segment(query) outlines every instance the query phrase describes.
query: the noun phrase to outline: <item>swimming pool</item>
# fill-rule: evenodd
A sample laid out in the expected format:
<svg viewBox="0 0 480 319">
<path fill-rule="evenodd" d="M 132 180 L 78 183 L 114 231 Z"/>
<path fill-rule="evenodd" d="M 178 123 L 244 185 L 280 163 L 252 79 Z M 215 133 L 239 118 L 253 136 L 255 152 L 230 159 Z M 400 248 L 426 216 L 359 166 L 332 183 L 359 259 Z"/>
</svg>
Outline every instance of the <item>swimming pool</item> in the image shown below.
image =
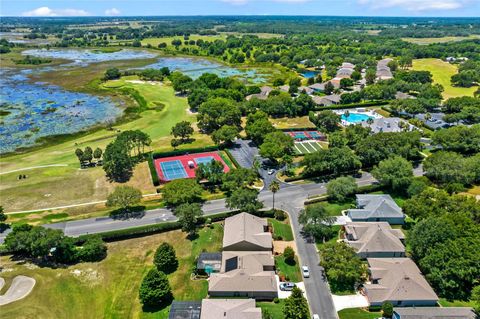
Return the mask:
<svg viewBox="0 0 480 319">
<path fill-rule="evenodd" d="M 354 124 L 366 121 L 370 118 L 372 119 L 374 118 L 365 114 L 360 113 L 356 113 L 350 112 L 348 116 L 348 118 L 345 114 L 341 115 L 341 119 L 346 121 L 350 123 L 354 123 Z"/>
</svg>

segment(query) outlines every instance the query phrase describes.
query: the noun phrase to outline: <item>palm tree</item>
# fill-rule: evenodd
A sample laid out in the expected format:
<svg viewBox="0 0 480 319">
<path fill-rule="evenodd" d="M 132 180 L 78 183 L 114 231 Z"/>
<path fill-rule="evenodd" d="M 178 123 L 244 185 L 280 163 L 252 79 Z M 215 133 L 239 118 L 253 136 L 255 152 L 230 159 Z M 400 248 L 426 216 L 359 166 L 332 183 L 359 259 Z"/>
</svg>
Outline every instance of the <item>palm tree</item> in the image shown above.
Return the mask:
<svg viewBox="0 0 480 319">
<path fill-rule="evenodd" d="M 280 186 L 278 182 L 274 180 L 274 182 L 273 180 L 269 186 L 269 190 L 272 192 L 273 198 L 273 210 L 275 210 L 275 193 L 279 190 Z"/>
</svg>

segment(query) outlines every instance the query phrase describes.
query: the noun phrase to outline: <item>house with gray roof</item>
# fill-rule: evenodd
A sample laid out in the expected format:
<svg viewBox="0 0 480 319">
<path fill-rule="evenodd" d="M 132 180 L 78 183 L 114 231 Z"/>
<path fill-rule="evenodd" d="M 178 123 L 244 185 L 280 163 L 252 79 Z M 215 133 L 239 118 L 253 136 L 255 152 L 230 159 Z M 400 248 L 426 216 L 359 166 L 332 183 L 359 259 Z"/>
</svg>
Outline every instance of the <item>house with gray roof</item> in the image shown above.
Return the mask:
<svg viewBox="0 0 480 319">
<path fill-rule="evenodd" d="M 315 83 L 309 86 L 308 87 L 312 89 L 315 92 L 324 92 L 325 90 L 325 85 L 329 82 L 333 85 L 333 87 L 337 89 L 340 88 L 339 81 L 327 81 L 328 82 L 319 83 Z"/>
<path fill-rule="evenodd" d="M 416 127 L 411 124 L 398 117 L 390 117 L 388 118 L 384 117 L 379 118 L 375 118 L 371 124 L 366 121 L 362 121 L 360 124 L 364 127 L 370 127 L 373 133 L 388 132 L 396 132 L 411 131 Z"/>
<path fill-rule="evenodd" d="M 363 287 L 364 292 L 371 306 L 380 306 L 387 301 L 391 302 L 394 306 L 401 307 L 426 306 L 436 306 L 439 299 L 414 262 L 408 258 L 367 258 L 369 270 L 369 281 Z"/>
<path fill-rule="evenodd" d="M 415 97 L 407 93 L 402 92 L 398 91 L 395 95 L 395 99 L 400 100 L 411 99 L 415 99 Z"/>
<path fill-rule="evenodd" d="M 169 315 L 168 319 L 200 319 L 201 311 L 202 306 L 200 301 L 173 301 L 170 307 Z"/>
<path fill-rule="evenodd" d="M 272 239 L 272 235 L 268 230 L 268 224 L 267 220 L 247 213 L 240 213 L 225 219 L 224 226 L 223 249 L 225 251 L 272 251 L 273 246 Z"/>
<path fill-rule="evenodd" d="M 253 299 L 202 299 L 201 315 L 200 319 L 262 319 L 262 313 L 261 309 L 256 307 L 255 300 Z"/>
<path fill-rule="evenodd" d="M 252 94 L 245 97 L 247 101 L 249 101 L 254 98 L 256 98 L 262 100 L 266 100 L 273 89 L 272 87 L 268 86 L 263 86 L 260 88 L 261 92 L 260 93 Z"/>
<path fill-rule="evenodd" d="M 395 202 L 390 195 L 386 194 L 373 195 L 369 194 L 356 194 L 356 202 L 357 208 L 347 210 L 347 216 L 354 222 L 387 222 L 391 224 L 404 224 L 404 215 L 400 207 Z"/>
<path fill-rule="evenodd" d="M 349 222 L 344 225 L 345 237 L 346 242 L 354 249 L 360 258 L 375 258 L 398 257 L 405 257 L 405 248 L 403 244 L 405 237 L 401 230 L 397 229 L 392 229 L 390 225 L 386 222 Z"/>
<path fill-rule="evenodd" d="M 306 86 L 302 86 L 298 88 L 298 92 L 304 92 L 309 95 L 313 94 L 315 90 L 310 87 Z"/>
<path fill-rule="evenodd" d="M 393 319 L 473 319 L 477 318 L 472 308 L 466 307 L 413 307 L 411 308 L 394 308 Z"/>
<path fill-rule="evenodd" d="M 350 78 L 354 71 L 354 69 L 352 68 L 341 68 L 337 71 L 336 76 L 338 78 Z"/>
<path fill-rule="evenodd" d="M 212 297 L 245 297 L 266 300 L 271 300 L 278 297 L 277 286 L 277 281 L 275 275 L 275 261 L 272 253 L 265 251 L 224 251 L 222 255 L 222 267 L 220 273 L 214 273 L 210 276 L 209 281 L 208 294 Z"/>
<path fill-rule="evenodd" d="M 340 95 L 335 94 L 324 96 L 313 96 L 312 99 L 315 104 L 323 106 L 328 106 L 341 103 L 340 102 L 340 98 L 341 99 Z"/>
</svg>

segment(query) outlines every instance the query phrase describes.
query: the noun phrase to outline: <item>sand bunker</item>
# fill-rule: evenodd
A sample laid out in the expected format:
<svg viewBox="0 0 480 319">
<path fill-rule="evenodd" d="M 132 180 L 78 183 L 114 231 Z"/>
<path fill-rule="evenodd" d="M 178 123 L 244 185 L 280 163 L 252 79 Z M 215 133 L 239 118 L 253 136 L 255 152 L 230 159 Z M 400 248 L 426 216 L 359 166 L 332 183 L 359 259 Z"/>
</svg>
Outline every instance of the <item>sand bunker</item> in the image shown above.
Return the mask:
<svg viewBox="0 0 480 319">
<path fill-rule="evenodd" d="M 13 280 L 11 285 L 4 295 L 0 295 L 0 306 L 8 304 L 24 298 L 30 294 L 34 287 L 36 282 L 33 278 L 20 275 L 21 276 L 16 276 Z M 3 278 L 0 278 L 0 290 L 4 283 Z"/>
</svg>

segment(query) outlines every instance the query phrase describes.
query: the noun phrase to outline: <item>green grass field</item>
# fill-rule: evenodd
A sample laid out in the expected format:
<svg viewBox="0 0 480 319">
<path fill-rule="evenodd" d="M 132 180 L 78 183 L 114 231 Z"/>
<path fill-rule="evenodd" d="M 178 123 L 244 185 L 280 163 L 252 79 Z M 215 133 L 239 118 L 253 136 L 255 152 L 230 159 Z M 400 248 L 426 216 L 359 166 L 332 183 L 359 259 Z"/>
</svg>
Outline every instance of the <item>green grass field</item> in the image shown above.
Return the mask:
<svg viewBox="0 0 480 319">
<path fill-rule="evenodd" d="M 168 48 L 173 48 L 175 47 L 171 44 L 173 40 L 181 40 L 182 44 L 180 48 L 184 47 L 188 47 L 191 45 L 185 45 L 182 43 L 186 40 L 184 40 L 183 36 L 177 36 L 173 37 L 164 37 L 148 38 L 141 41 L 142 45 L 147 45 L 149 44 L 155 47 L 156 47 L 161 43 L 166 43 Z M 203 39 L 201 40 L 212 42 L 216 40 L 224 40 L 226 39 L 226 35 L 191 35 L 190 34 L 188 42 L 190 40 L 198 41 L 196 40 Z"/>
<path fill-rule="evenodd" d="M 296 154 L 303 155 L 321 150 L 323 148 L 320 142 L 306 141 L 304 142 L 295 142 L 294 147 L 294 151 Z"/>
<path fill-rule="evenodd" d="M 476 91 L 477 87 L 466 88 L 460 87 L 456 87 L 452 86 L 451 81 L 451 77 L 458 72 L 458 66 L 443 61 L 439 59 L 418 59 L 413 61 L 413 70 L 431 71 L 434 82 L 440 84 L 444 87 L 443 98 L 446 99 L 453 97 L 464 96 L 473 96 L 473 93 Z"/>
<path fill-rule="evenodd" d="M 277 236 L 281 236 L 283 241 L 290 241 L 294 240 L 294 239 L 291 227 L 289 223 L 287 222 L 282 222 L 277 220 L 273 218 L 269 218 L 268 220 L 272 225 L 274 231 L 274 235 Z"/>
<path fill-rule="evenodd" d="M 4 174 L 0 175 L 0 190 L 2 194 L 0 202 L 7 212 L 11 211 L 28 210 L 104 200 L 115 184 L 107 181 L 101 167 L 79 170 L 79 164 L 74 152 L 77 147 L 82 148 L 89 146 L 93 148 L 100 147 L 104 149 L 106 145 L 112 141 L 117 133 L 106 129 L 102 129 L 91 133 L 80 136 L 73 141 L 69 141 L 40 148 L 21 154 L 2 157 L 0 161 L 0 169 Z M 139 118 L 114 127 L 121 131 L 139 129 L 149 134 L 152 139 L 151 149 L 164 151 L 171 150 L 170 141 L 170 129 L 176 123 L 183 120 L 194 122 L 194 115 L 189 113 L 186 99 L 175 96 L 173 89 L 168 85 L 160 85 L 137 82 L 131 78 L 106 83 L 105 89 L 115 94 L 116 90 L 108 87 L 130 87 L 135 89 L 145 98 L 152 109 L 140 113 Z M 128 184 L 139 188 L 145 193 L 151 193 L 155 191 L 151 181 L 147 165 L 139 165 L 135 170 L 133 178 Z M 197 147 L 213 144 L 209 136 L 196 133 L 192 137 L 196 140 L 191 144 L 182 145 L 179 149 Z M 29 177 L 24 180 L 17 180 L 19 172 L 5 173 L 13 170 L 52 164 L 61 164 L 67 166 L 59 167 L 37 168 L 21 172 Z M 159 112 L 157 106 L 161 102 L 165 107 Z"/>
<path fill-rule="evenodd" d="M 300 271 L 299 264 L 297 258 L 294 259 L 297 261 L 294 265 L 290 265 L 286 263 L 284 258 L 281 254 L 280 256 L 275 256 L 275 261 L 277 269 L 284 275 L 286 276 L 286 280 L 288 281 L 297 283 L 302 281 L 302 276 Z"/>
<path fill-rule="evenodd" d="M 200 300 L 207 296 L 207 280 L 192 280 L 190 276 L 196 257 L 202 251 L 218 251 L 221 247 L 223 231 L 219 224 L 215 224 L 213 229 L 204 228 L 199 231 L 199 237 L 193 241 L 187 240 L 184 232 L 176 231 L 134 239 L 126 240 L 108 244 L 108 255 L 106 259 L 97 263 L 83 263 L 63 268 L 39 268 L 30 264 L 24 264 L 12 261 L 6 256 L 0 257 L 1 264 L 5 271 L 1 274 L 8 282 L 15 276 L 20 274 L 33 277 L 37 282 L 31 294 L 22 300 L 2 307 L 1 313 L 3 318 L 79 318 L 159 318 L 163 319 L 168 317 L 168 308 L 154 313 L 143 313 L 138 297 L 138 289 L 143 277 L 153 264 L 152 261 L 154 252 L 161 242 L 168 242 L 175 248 L 179 263 L 177 271 L 169 275 L 169 280 L 176 300 Z"/>
<path fill-rule="evenodd" d="M 283 313 L 283 306 L 285 302 L 283 299 L 280 299 L 278 303 L 268 302 L 258 302 L 257 301 L 256 306 L 262 308 L 260 309 L 265 309 L 272 315 L 273 319 L 284 319 L 285 317 Z"/>
<path fill-rule="evenodd" d="M 382 316 L 382 312 L 370 312 L 360 309 L 355 308 L 353 309 L 345 309 L 338 312 L 340 319 L 374 319 L 378 318 Z"/>
<path fill-rule="evenodd" d="M 469 40 L 476 39 L 480 38 L 480 35 L 471 35 L 467 37 L 455 36 L 451 36 L 432 38 L 402 38 L 403 41 L 420 45 L 427 45 L 435 43 L 439 43 L 456 42 L 465 40 Z"/>
</svg>

